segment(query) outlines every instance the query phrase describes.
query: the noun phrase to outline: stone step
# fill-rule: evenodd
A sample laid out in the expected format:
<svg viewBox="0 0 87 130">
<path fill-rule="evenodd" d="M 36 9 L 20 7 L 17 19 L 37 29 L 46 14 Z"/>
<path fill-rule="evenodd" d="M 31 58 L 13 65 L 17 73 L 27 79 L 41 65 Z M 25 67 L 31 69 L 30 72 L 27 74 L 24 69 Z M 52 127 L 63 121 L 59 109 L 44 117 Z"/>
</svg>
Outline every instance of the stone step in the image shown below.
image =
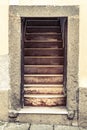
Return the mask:
<svg viewBox="0 0 87 130">
<path fill-rule="evenodd" d="M 58 48 L 60 49 L 56 48 L 24 48 L 24 55 L 27 56 L 63 56 L 64 55 L 64 51 L 63 48 Z"/>
<path fill-rule="evenodd" d="M 58 42 L 56 43 L 61 42 L 62 42 L 62 39 L 56 39 L 50 38 L 48 39 L 29 39 L 31 40 L 24 39 L 25 42 L 33 43 L 37 43 L 38 42 L 42 43 L 45 42 L 43 43 L 47 42 L 51 42 L 49 43 L 54 42 Z"/>
<path fill-rule="evenodd" d="M 39 95 L 41 94 L 37 95 L 39 94 L 34 95 L 34 94 L 29 95 L 25 94 L 24 97 L 24 105 L 27 106 L 60 106 L 61 105 L 62 106 L 66 104 L 65 101 L 66 99 L 64 95 Z"/>
<path fill-rule="evenodd" d="M 24 47 L 27 48 L 62 48 L 63 46 L 63 42 L 61 41 L 51 42 L 47 41 L 43 42 L 34 42 L 27 40 L 29 41 L 24 42 Z"/>
<path fill-rule="evenodd" d="M 61 30 L 60 26 L 26 26 L 26 31 L 24 32 L 28 33 L 32 33 L 35 32 L 33 33 L 38 32 L 57 32 L 57 33 L 61 32 Z"/>
<path fill-rule="evenodd" d="M 26 65 L 30 64 L 28 65 L 50 65 L 48 64 L 53 65 L 63 65 L 64 63 L 64 57 L 62 56 L 57 57 L 59 56 L 25 56 L 24 59 L 24 64 Z"/>
<path fill-rule="evenodd" d="M 30 39 L 34 40 L 47 39 L 53 38 L 54 39 L 62 39 L 62 34 L 60 33 L 55 33 L 57 34 L 53 33 L 26 33 L 24 37 L 24 39 L 28 40 L 32 40 Z"/>
<path fill-rule="evenodd" d="M 27 88 L 63 88 L 63 84 L 24 84 L 24 87 Z"/>
<path fill-rule="evenodd" d="M 49 75 L 45 74 L 47 75 L 24 75 L 24 84 L 63 84 L 63 75 L 62 74 L 60 75 Z"/>
<path fill-rule="evenodd" d="M 60 33 L 54 32 L 46 32 L 38 33 L 40 32 L 34 33 L 36 32 L 30 33 L 25 32 L 25 36 L 26 34 L 31 36 L 32 35 L 39 36 L 37 35 L 42 36 L 46 35 L 45 36 L 47 35 L 52 35 L 50 36 L 55 35 L 62 35 L 61 31 Z"/>
<path fill-rule="evenodd" d="M 38 87 L 37 88 L 35 87 L 36 88 L 32 87 L 34 88 L 30 87 L 26 87 L 28 88 L 24 87 L 24 94 L 64 94 L 64 88 L 62 87 L 55 88 L 53 87 L 54 88 L 51 87 L 47 88 L 49 87 L 45 88 L 41 87 L 42 88 Z"/>
<path fill-rule="evenodd" d="M 47 19 L 49 20 L 45 19 L 35 19 L 33 20 L 26 20 L 26 25 L 31 26 L 59 26 L 60 25 L 60 21 L 58 20 L 50 19 L 52 20 Z"/>
<path fill-rule="evenodd" d="M 24 65 L 24 73 L 27 74 L 63 74 L 63 68 L 64 70 L 63 65 L 53 65 L 55 66 L 47 65 Z"/>
</svg>

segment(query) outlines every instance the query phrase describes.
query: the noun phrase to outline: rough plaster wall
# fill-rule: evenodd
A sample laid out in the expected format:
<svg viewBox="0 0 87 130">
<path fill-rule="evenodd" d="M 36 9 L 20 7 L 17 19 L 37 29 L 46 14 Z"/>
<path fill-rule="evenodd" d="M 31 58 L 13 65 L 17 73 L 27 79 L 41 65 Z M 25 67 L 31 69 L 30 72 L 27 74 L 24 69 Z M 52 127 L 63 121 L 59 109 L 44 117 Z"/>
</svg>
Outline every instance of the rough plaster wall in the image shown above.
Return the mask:
<svg viewBox="0 0 87 130">
<path fill-rule="evenodd" d="M 0 1 L 0 120 L 6 120 L 4 121 L 8 120 L 8 94 L 10 86 L 9 77 L 9 63 L 8 48 L 8 0 L 5 1 L 1 0 Z"/>
<path fill-rule="evenodd" d="M 80 15 L 80 46 L 79 50 L 80 48 L 79 53 L 80 51 L 79 56 L 79 86 L 82 87 L 87 88 L 87 68 L 86 70 L 87 66 L 87 18 L 85 17 L 87 12 L 87 3 L 85 0 L 83 5 L 83 3 L 81 4 Z"/>
<path fill-rule="evenodd" d="M 8 5 L 7 7 L 8 0 L 5 1 L 7 2 L 3 1 L 0 0 L 0 55 L 4 55 L 8 54 Z"/>
<path fill-rule="evenodd" d="M 71 0 L 69 0 L 65 1 L 67 0 L 61 0 L 63 1 L 59 0 L 43 0 L 45 1 L 41 0 L 31 0 L 33 1 L 29 0 L 25 1 L 27 0 L 19 0 L 19 4 L 22 5 L 79 5 L 79 0 L 73 0 L 75 1 Z"/>
</svg>

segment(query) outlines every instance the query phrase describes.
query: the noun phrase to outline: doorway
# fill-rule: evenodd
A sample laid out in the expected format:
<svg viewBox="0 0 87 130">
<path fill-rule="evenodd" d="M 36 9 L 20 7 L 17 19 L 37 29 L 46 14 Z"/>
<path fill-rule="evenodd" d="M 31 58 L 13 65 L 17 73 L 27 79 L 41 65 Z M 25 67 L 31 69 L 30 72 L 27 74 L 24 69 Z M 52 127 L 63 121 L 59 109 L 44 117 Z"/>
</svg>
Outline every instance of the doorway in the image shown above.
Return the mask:
<svg viewBox="0 0 87 130">
<path fill-rule="evenodd" d="M 66 37 L 65 39 L 66 33 L 63 31 L 67 29 L 63 29 L 63 18 L 56 18 L 58 17 L 52 18 L 53 17 L 46 18 L 40 17 L 42 18 L 36 17 L 33 18 L 23 18 L 21 19 L 22 31 L 22 58 L 21 63 L 22 73 L 21 77 L 22 87 L 21 93 L 22 101 L 22 105 L 25 106 L 42 106 L 46 107 L 59 106 L 65 106 L 66 104 L 66 94 L 65 90 L 66 86 L 66 56 Z"/>
</svg>

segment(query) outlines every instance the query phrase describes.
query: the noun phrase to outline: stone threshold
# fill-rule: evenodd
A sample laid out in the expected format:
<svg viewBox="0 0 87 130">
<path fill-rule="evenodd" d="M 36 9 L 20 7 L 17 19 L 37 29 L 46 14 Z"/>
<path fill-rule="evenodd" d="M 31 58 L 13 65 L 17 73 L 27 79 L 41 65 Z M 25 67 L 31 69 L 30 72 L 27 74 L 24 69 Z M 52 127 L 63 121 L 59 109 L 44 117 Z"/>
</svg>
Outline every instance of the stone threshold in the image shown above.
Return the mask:
<svg viewBox="0 0 87 130">
<path fill-rule="evenodd" d="M 68 111 L 67 111 L 66 107 L 25 107 L 23 108 L 19 111 L 17 112 L 20 114 L 55 114 L 64 115 L 68 115 Z"/>
</svg>

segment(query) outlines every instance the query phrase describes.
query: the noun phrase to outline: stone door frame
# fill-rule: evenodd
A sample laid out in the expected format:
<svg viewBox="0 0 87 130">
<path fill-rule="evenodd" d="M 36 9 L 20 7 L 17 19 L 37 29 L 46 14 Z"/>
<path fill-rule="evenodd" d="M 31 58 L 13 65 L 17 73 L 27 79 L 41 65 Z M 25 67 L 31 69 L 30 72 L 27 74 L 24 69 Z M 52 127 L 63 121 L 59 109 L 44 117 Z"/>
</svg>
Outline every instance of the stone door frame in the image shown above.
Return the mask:
<svg viewBox="0 0 87 130">
<path fill-rule="evenodd" d="M 10 65 L 10 69 L 9 67 L 10 73 L 10 84 L 11 88 L 9 98 L 10 102 L 9 104 L 9 108 L 14 110 L 21 109 L 20 96 L 21 98 L 21 39 L 22 41 L 21 34 L 21 18 L 24 17 L 67 17 L 68 19 L 68 28 L 67 47 L 67 77 L 66 75 L 67 80 L 66 84 L 67 92 L 67 103 L 66 107 L 67 111 L 72 113 L 76 115 L 77 117 L 78 107 L 78 72 L 79 64 L 78 66 L 79 50 L 79 7 L 77 6 L 18 6 L 14 5 L 16 6 L 9 6 L 9 49 Z"/>
</svg>

